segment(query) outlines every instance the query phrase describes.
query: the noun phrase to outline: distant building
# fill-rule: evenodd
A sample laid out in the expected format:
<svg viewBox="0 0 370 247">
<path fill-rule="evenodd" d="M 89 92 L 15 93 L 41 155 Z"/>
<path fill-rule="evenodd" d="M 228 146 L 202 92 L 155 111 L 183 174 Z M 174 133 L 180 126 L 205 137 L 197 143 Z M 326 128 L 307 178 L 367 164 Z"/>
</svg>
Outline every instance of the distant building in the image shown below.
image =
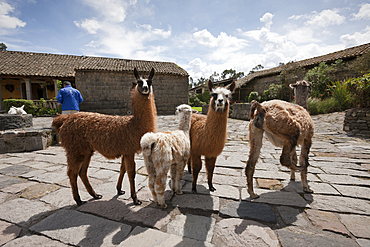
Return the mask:
<svg viewBox="0 0 370 247">
<path fill-rule="evenodd" d="M 247 96 L 253 91 L 262 94 L 264 90 L 267 90 L 271 84 L 276 84 L 276 85 L 281 83 L 279 76 L 282 71 L 287 68 L 288 65 L 283 65 L 265 70 L 260 70 L 246 76 L 236 81 L 236 88 L 233 95 L 233 101 L 244 101 Z M 306 72 L 311 69 L 323 62 L 330 64 L 334 62 L 339 59 L 341 59 L 345 62 L 350 63 L 355 59 L 360 56 L 370 51 L 370 43 L 350 48 L 325 55 L 303 60 L 292 63 L 299 67 L 303 68 L 303 73 L 298 75 L 298 80 L 302 80 Z M 341 71 L 339 75 L 339 79 L 345 79 L 349 77 L 353 77 L 354 75 L 352 71 Z"/>
<path fill-rule="evenodd" d="M 140 74 L 148 76 L 152 66 L 155 71 L 153 84 L 158 114 L 173 114 L 176 106 L 188 102 L 188 73 L 173 62 L 161 62 L 95 57 L 64 55 L 40 53 L 11 51 L 0 51 L 0 103 L 4 99 L 25 99 L 29 100 L 52 99 L 58 95 L 57 80 L 66 80 L 71 81 L 72 85 L 81 91 L 84 101 L 80 106 L 80 110 L 112 114 L 124 115 L 130 112 L 130 99 L 132 84 L 135 80 L 132 69 L 137 68 Z"/>
</svg>

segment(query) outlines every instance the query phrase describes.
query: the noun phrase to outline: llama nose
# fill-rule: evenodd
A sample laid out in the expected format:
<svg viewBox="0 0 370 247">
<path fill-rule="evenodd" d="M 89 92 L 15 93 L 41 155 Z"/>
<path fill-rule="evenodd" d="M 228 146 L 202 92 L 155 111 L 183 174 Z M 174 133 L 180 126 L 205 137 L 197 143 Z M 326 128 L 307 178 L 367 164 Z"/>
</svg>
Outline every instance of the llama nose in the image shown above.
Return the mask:
<svg viewBox="0 0 370 247">
<path fill-rule="evenodd" d="M 223 99 L 218 99 L 219 104 L 220 103 L 223 103 Z"/>
</svg>

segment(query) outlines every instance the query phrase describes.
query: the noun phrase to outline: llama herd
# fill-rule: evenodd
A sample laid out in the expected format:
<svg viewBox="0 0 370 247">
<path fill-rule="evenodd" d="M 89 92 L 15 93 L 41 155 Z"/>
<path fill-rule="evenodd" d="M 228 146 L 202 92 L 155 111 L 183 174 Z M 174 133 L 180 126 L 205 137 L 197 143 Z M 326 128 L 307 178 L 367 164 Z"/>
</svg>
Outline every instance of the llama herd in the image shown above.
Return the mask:
<svg viewBox="0 0 370 247">
<path fill-rule="evenodd" d="M 67 115 L 61 115 L 53 119 L 52 127 L 58 132 L 61 143 L 66 152 L 67 162 L 67 172 L 72 190 L 73 197 L 78 206 L 86 203 L 80 199 L 76 179 L 80 177 L 89 194 L 95 199 L 103 197 L 95 192 L 88 179 L 87 172 L 92 155 L 96 151 L 109 159 L 121 158 L 120 172 L 116 187 L 118 195 L 123 195 L 122 184 L 124 175 L 127 171 L 130 184 L 131 197 L 135 205 L 141 204 L 136 195 L 135 184 L 136 165 L 134 158 L 136 153 L 142 152 L 146 168 L 149 176 L 148 183 L 154 202 L 163 207 L 167 207 L 164 197 L 168 171 L 170 170 L 172 192 L 181 195 L 181 182 L 186 164 L 192 175 L 192 192 L 197 193 L 196 184 L 202 165 L 201 156 L 204 156 L 209 190 L 215 191 L 212 181 L 216 160 L 224 148 L 227 136 L 227 121 L 229 113 L 231 95 L 235 88 L 235 82 L 225 87 L 214 88 L 213 82 L 209 81 L 208 86 L 211 97 L 207 116 L 199 114 L 194 114 L 190 106 L 184 104 L 176 107 L 176 114 L 179 119 L 179 126 L 177 130 L 157 133 L 157 115 L 153 90 L 154 68 L 147 79 L 140 77 L 135 67 L 134 74 L 136 80 L 133 84 L 131 100 L 132 116 L 113 116 L 97 113 L 83 112 Z M 307 183 L 308 155 L 314 130 L 314 124 L 308 112 L 306 103 L 307 97 L 310 92 L 311 83 L 304 81 L 300 81 L 291 85 L 296 95 L 301 95 L 298 102 L 306 108 L 279 100 L 274 100 L 261 103 L 254 101 L 251 105 L 249 130 L 250 152 L 245 170 L 248 192 L 252 199 L 259 197 L 253 191 L 253 175 L 262 145 L 263 133 L 276 146 L 282 147 L 281 164 L 291 169 L 291 179 L 295 180 L 295 171 L 300 171 L 302 185 L 305 192 L 312 193 Z M 302 146 L 298 167 L 296 149 L 297 144 Z"/>
</svg>

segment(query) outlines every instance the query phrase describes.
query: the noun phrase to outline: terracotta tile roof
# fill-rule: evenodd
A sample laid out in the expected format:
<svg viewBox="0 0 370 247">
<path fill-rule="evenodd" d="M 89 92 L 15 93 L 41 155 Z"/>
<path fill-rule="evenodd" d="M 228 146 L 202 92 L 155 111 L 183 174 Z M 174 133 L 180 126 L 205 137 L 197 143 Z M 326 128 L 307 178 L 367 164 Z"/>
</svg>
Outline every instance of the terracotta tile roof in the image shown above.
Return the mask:
<svg viewBox="0 0 370 247">
<path fill-rule="evenodd" d="M 344 60 L 354 58 L 367 52 L 370 51 L 370 43 L 362 45 L 353 47 L 325 55 L 320 56 L 295 62 L 298 66 L 303 67 L 307 67 L 317 65 L 322 62 L 331 62 L 335 61 L 339 59 L 343 59 Z M 286 65 L 275 67 L 270 69 L 257 71 L 254 73 L 240 79 L 236 81 L 237 86 L 235 87 L 239 88 L 253 79 L 259 77 L 263 77 L 275 74 L 279 74 L 284 69 Z"/>
<path fill-rule="evenodd" d="M 117 71 L 132 71 L 136 66 L 139 71 L 148 71 L 153 67 L 157 73 L 179 75 L 184 76 L 188 76 L 188 73 L 183 69 L 174 63 L 168 62 L 161 62 L 119 59 L 98 57 L 93 57 L 39 53 L 12 51 L 0 51 L 0 75 L 21 76 L 56 77 L 54 78 L 66 78 L 75 76 L 75 70 L 94 70 Z"/>
</svg>

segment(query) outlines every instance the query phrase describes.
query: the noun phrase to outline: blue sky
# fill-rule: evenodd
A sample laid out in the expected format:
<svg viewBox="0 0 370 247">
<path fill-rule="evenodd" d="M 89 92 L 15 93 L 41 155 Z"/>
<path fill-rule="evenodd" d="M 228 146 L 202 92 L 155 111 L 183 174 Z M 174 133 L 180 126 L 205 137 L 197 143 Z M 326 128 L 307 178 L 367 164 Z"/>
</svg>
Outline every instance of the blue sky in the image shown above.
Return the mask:
<svg viewBox="0 0 370 247">
<path fill-rule="evenodd" d="M 75 55 L 97 56 L 130 59 L 174 62 L 186 70 L 194 80 L 202 76 L 207 78 L 214 72 L 220 73 L 226 69 L 233 69 L 246 74 L 259 63 L 266 68 L 278 66 L 280 62 L 296 61 L 321 55 L 370 42 L 370 1 L 342 0 L 310 0 L 306 1 L 288 0 L 283 1 L 273 0 L 250 1 L 243 0 L 212 1 L 208 0 L 90 0 L 0 0 L 0 41 L 7 45 L 7 50 Z"/>
</svg>

